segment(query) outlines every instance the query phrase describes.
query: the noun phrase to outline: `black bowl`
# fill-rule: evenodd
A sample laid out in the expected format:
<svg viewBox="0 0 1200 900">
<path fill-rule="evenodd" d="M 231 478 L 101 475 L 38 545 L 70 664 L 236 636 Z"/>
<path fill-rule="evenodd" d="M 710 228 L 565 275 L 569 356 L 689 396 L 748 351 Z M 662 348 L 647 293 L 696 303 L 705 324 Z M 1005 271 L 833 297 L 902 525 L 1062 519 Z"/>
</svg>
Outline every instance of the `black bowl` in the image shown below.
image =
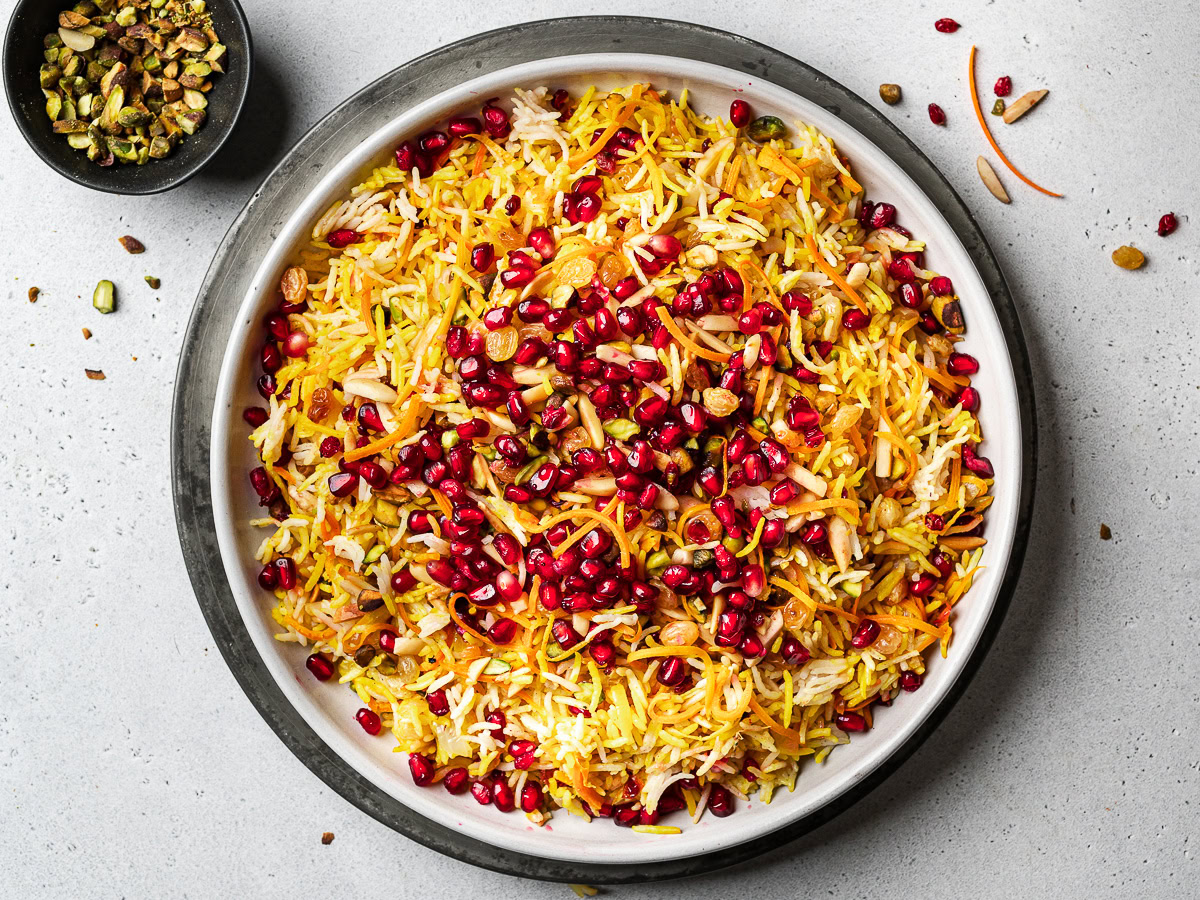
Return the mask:
<svg viewBox="0 0 1200 900">
<path fill-rule="evenodd" d="M 226 73 L 214 78 L 205 123 L 194 135 L 187 136 L 167 158 L 149 160 L 145 165 L 115 165 L 103 168 L 87 159 L 86 153 L 70 148 L 64 135 L 54 133 L 45 111 L 45 98 L 39 86 L 39 69 L 44 61 L 42 37 L 57 28 L 57 13 L 72 6 L 71 0 L 18 0 L 9 22 L 3 46 L 3 78 L 9 107 L 19 129 L 32 149 L 54 170 L 79 184 L 103 192 L 131 195 L 147 195 L 169 190 L 194 176 L 214 157 L 229 138 L 249 92 L 253 62 L 251 37 L 247 20 L 237 0 L 207 0 L 207 5 L 222 43 L 228 47 Z"/>
</svg>

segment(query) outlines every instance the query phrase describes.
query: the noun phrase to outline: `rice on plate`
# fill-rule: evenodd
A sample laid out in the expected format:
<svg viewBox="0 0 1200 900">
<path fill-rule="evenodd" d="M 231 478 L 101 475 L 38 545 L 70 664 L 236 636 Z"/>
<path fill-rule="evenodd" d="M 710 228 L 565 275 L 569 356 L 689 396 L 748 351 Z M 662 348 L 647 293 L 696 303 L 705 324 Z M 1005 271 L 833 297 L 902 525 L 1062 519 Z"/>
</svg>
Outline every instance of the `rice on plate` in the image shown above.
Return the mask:
<svg viewBox="0 0 1200 900">
<path fill-rule="evenodd" d="M 274 594 L 278 639 L 309 646 L 308 671 L 349 685 L 363 701 L 356 719 L 369 734 L 391 731 L 417 785 L 437 785 L 543 824 L 556 809 L 657 833 L 674 833 L 689 815 L 728 815 L 754 791 L 763 800 L 872 722 L 872 706 L 921 687 L 925 653 L 950 649 L 954 610 L 981 564 L 992 467 L 979 455 L 977 360 L 954 349 L 965 320 L 950 279 L 923 268 L 923 244 L 901 226 L 890 203 L 868 203 L 844 156 L 817 130 L 731 105 L 730 122 L 695 114 L 683 93 L 672 99 L 638 83 L 616 92 L 525 90 L 397 148 L 395 165 L 381 166 L 315 223 L 312 243 L 282 276 L 280 308 L 266 319 L 258 388 L 269 406 L 246 411 L 262 464 L 249 477 L 265 508 L 260 584 Z"/>
</svg>

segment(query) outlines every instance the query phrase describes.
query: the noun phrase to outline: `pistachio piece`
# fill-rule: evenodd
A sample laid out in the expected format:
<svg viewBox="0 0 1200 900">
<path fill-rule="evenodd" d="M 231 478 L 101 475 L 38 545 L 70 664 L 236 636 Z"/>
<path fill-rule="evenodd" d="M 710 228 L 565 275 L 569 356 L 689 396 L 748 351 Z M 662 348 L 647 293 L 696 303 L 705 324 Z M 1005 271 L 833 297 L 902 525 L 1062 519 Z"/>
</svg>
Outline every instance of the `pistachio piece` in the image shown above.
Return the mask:
<svg viewBox="0 0 1200 900">
<path fill-rule="evenodd" d="M 48 50 L 61 48 L 63 44 L 62 40 L 58 34 L 54 32 L 51 32 L 46 35 L 43 40 L 43 46 Z"/>
<path fill-rule="evenodd" d="M 68 145 L 77 150 L 86 150 L 92 143 L 90 137 L 85 133 L 70 133 L 67 139 Z"/>
<path fill-rule="evenodd" d="M 224 73 L 223 64 L 227 49 L 222 43 L 213 43 L 205 54 L 204 59 L 207 63 L 211 64 L 213 71 L 220 73 Z"/>
<path fill-rule="evenodd" d="M 60 56 L 60 51 L 56 48 L 48 49 L 43 52 L 43 57 L 46 63 L 53 64 L 58 63 Z"/>
<path fill-rule="evenodd" d="M 30 303 L 36 303 L 40 292 L 40 288 L 33 286 L 28 289 L 28 299 Z"/>
<path fill-rule="evenodd" d="M 137 21 L 137 11 L 133 6 L 128 6 L 121 9 L 116 15 L 114 20 L 116 24 L 126 27 L 134 25 Z"/>
<path fill-rule="evenodd" d="M 91 19 L 72 10 L 67 10 L 59 13 L 58 20 L 60 26 L 65 29 L 78 29 L 91 24 Z"/>
<path fill-rule="evenodd" d="M 205 111 L 201 109 L 197 109 L 189 112 L 179 117 L 178 123 L 183 132 L 190 135 L 194 134 L 203 123 L 206 117 Z"/>
<path fill-rule="evenodd" d="M 62 119 L 52 123 L 52 129 L 55 133 L 62 134 L 83 134 L 87 132 L 88 128 L 88 123 L 78 119 Z"/>
<path fill-rule="evenodd" d="M 138 156 L 137 151 L 131 141 L 124 140 L 120 138 L 111 136 L 106 138 L 106 142 L 109 150 L 115 158 L 123 162 L 129 162 L 133 163 L 137 162 Z"/>
<path fill-rule="evenodd" d="M 85 374 L 88 379 L 93 380 L 105 380 L 106 376 L 102 370 L 85 369 Z"/>
<path fill-rule="evenodd" d="M 965 329 L 965 322 L 959 300 L 955 296 L 934 296 L 931 306 L 931 310 L 938 322 L 952 334 L 961 334 Z"/>
<path fill-rule="evenodd" d="M 87 119 L 90 115 L 93 102 L 95 98 L 94 94 L 88 93 L 78 98 L 77 105 L 78 117 Z"/>
<path fill-rule="evenodd" d="M 171 144 L 165 137 L 159 136 L 154 136 L 151 141 L 148 152 L 150 158 L 160 159 L 166 157 L 171 152 Z"/>
<path fill-rule="evenodd" d="M 193 110 L 204 110 L 207 106 L 207 98 L 199 90 L 189 89 L 185 86 L 183 92 L 183 99 L 187 106 Z"/>
<path fill-rule="evenodd" d="M 115 307 L 115 290 L 113 282 L 106 280 L 102 280 L 98 282 L 93 294 L 93 307 L 103 314 L 113 313 Z"/>
<path fill-rule="evenodd" d="M 106 73 L 100 81 L 101 94 L 106 98 L 110 96 L 114 88 L 118 86 L 124 87 L 128 80 L 128 68 L 122 63 L 118 62 Z"/>
<path fill-rule="evenodd" d="M 46 103 L 46 112 L 51 122 L 55 122 L 58 118 L 62 109 L 62 99 L 60 95 L 53 93 L 47 96 Z"/>
<path fill-rule="evenodd" d="M 126 128 L 136 128 L 147 124 L 152 121 L 153 117 L 149 112 L 138 109 L 132 106 L 126 106 L 121 108 L 117 116 L 117 122 L 122 126 Z"/>
<path fill-rule="evenodd" d="M 780 118 L 773 116 L 762 116 L 749 123 L 746 133 L 750 139 L 761 143 L 769 140 L 783 138 L 786 133 L 786 127 Z"/>
<path fill-rule="evenodd" d="M 112 88 L 99 119 L 99 127 L 109 134 L 119 134 L 120 126 L 116 119 L 124 104 L 125 94 L 123 86 L 117 85 Z"/>
<path fill-rule="evenodd" d="M 178 80 L 180 85 L 186 89 L 198 90 L 205 83 L 203 78 L 186 72 L 181 74 Z"/>
<path fill-rule="evenodd" d="M 168 77 L 162 80 L 161 86 L 163 98 L 166 102 L 171 103 L 181 99 L 183 95 L 183 89 L 180 82 Z"/>
<path fill-rule="evenodd" d="M 136 238 L 130 235 L 125 235 L 117 238 L 125 250 L 131 254 L 139 254 L 145 252 L 145 246 Z"/>
<path fill-rule="evenodd" d="M 149 286 L 154 290 L 158 290 L 161 285 L 161 280 L 154 276 L 147 275 L 143 278 Z"/>
<path fill-rule="evenodd" d="M 184 51 L 196 53 L 205 52 L 209 46 L 208 38 L 198 29 L 189 26 L 185 26 L 180 29 L 180 33 L 178 39 L 178 44 Z"/>
<path fill-rule="evenodd" d="M 156 73 L 161 71 L 162 66 L 157 56 L 151 55 L 144 58 L 142 61 L 144 71 L 148 73 Z"/>
<path fill-rule="evenodd" d="M 42 89 L 47 90 L 56 86 L 63 74 L 63 70 L 59 66 L 50 64 L 45 64 L 40 67 L 39 74 L 39 82 Z"/>
</svg>

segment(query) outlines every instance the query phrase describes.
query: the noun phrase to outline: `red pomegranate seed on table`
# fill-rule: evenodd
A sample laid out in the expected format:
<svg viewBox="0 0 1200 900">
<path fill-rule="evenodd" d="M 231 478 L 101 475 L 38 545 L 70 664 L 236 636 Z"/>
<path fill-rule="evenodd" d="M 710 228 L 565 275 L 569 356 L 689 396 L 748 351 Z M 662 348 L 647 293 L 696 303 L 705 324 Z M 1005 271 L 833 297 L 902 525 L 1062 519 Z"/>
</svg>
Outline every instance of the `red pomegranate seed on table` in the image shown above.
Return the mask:
<svg viewBox="0 0 1200 900">
<path fill-rule="evenodd" d="M 995 96 L 1000 97 L 1006 97 L 1010 95 L 1012 88 L 1012 80 L 1010 76 L 1005 75 L 998 78 L 993 88 Z"/>
<path fill-rule="evenodd" d="M 1157 226 L 1157 234 L 1164 237 L 1169 235 L 1175 231 L 1178 225 L 1177 217 L 1170 212 L 1163 215 L 1160 219 Z"/>
<path fill-rule="evenodd" d="M 941 33 L 954 33 L 961 27 L 959 23 L 953 19 L 948 17 L 936 20 L 935 25 L 935 29 Z"/>
<path fill-rule="evenodd" d="M 946 115 L 943 109 L 937 103 L 930 103 L 928 106 L 928 114 L 931 122 L 935 125 L 940 126 L 946 124 Z"/>
</svg>

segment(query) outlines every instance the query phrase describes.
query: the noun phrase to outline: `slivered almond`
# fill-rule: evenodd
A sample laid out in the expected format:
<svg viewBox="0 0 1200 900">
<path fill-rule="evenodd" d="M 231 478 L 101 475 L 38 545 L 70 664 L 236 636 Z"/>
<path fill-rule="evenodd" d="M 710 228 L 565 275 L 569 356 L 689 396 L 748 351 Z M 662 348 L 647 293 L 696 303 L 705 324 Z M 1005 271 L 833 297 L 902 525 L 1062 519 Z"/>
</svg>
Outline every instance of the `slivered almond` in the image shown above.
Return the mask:
<svg viewBox="0 0 1200 900">
<path fill-rule="evenodd" d="M 1028 92 L 1020 97 L 1006 109 L 1002 116 L 1003 121 L 1007 124 L 1011 124 L 1027 112 L 1048 94 L 1048 90 L 1044 89 Z"/>
<path fill-rule="evenodd" d="M 997 199 L 1006 204 L 1011 202 L 1010 198 L 991 165 L 983 156 L 978 156 L 977 161 L 977 170 L 983 182 L 988 189 Z"/>
</svg>

